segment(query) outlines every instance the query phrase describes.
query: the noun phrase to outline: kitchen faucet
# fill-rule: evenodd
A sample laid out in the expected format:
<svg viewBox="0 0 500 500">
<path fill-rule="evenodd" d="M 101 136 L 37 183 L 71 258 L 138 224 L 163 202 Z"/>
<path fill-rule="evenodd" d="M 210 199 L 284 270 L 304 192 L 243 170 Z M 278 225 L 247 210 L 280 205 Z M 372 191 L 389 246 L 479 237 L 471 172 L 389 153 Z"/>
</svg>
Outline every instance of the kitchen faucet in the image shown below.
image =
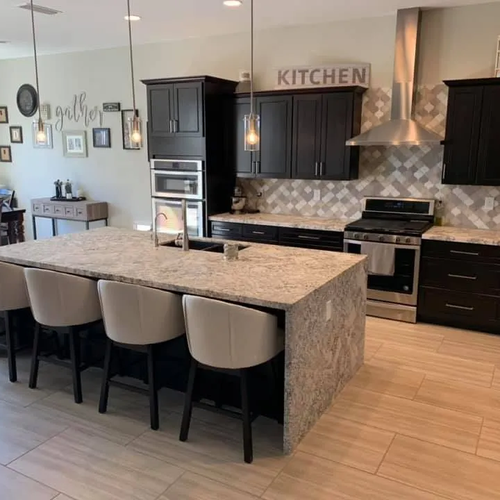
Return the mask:
<svg viewBox="0 0 500 500">
<path fill-rule="evenodd" d="M 162 211 L 155 216 L 154 223 L 154 247 L 157 248 L 158 248 L 159 244 L 157 227 L 158 227 L 157 221 L 159 216 L 163 216 L 166 222 L 167 221 L 168 223 L 168 218 Z"/>
<path fill-rule="evenodd" d="M 177 241 L 182 240 L 182 247 L 183 251 L 189 251 L 189 237 L 187 223 L 187 201 L 182 199 L 182 220 L 183 228 L 182 233 L 179 233 L 177 237 Z"/>
</svg>

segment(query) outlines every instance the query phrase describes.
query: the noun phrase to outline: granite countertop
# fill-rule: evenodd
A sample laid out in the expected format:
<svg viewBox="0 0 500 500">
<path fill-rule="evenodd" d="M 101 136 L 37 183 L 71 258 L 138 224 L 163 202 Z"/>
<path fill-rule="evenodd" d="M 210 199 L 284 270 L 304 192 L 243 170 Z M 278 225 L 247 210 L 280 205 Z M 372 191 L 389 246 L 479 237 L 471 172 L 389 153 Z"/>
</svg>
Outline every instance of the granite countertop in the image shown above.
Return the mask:
<svg viewBox="0 0 500 500">
<path fill-rule="evenodd" d="M 448 226 L 435 226 L 423 234 L 423 240 L 433 240 L 455 242 L 500 246 L 500 231 L 469 228 L 465 228 Z"/>
<path fill-rule="evenodd" d="M 365 256 L 251 243 L 245 243 L 246 249 L 240 251 L 239 261 L 225 262 L 221 254 L 196 251 L 184 252 L 179 248 L 164 247 L 154 248 L 150 233 L 107 227 L 69 235 L 0 247 L 0 261 L 52 270 L 96 278 L 107 279 L 139 284 L 156 288 L 194 294 L 248 304 L 286 310 L 315 290 L 328 283 L 356 265 L 364 265 Z M 172 236 L 160 235 L 160 242 L 172 241 Z"/>
<path fill-rule="evenodd" d="M 343 232 L 345 228 L 352 220 L 344 219 L 346 220 L 316 217 L 309 217 L 289 215 L 261 213 L 253 214 L 235 214 L 225 213 L 209 217 L 210 221 L 242 223 L 246 224 L 265 225 L 306 229 L 332 231 L 338 231 Z"/>
</svg>

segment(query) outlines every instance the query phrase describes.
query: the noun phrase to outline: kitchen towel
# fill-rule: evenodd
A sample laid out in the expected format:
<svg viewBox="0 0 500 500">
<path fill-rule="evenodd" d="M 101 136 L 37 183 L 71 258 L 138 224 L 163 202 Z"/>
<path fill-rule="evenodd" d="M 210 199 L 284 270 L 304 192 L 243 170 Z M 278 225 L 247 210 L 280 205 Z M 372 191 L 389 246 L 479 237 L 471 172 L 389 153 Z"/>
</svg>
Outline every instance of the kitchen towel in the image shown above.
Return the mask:
<svg viewBox="0 0 500 500">
<path fill-rule="evenodd" d="M 368 256 L 368 273 L 376 275 L 393 276 L 395 269 L 395 246 L 386 244 L 370 242 L 361 242 L 361 253 Z"/>
</svg>

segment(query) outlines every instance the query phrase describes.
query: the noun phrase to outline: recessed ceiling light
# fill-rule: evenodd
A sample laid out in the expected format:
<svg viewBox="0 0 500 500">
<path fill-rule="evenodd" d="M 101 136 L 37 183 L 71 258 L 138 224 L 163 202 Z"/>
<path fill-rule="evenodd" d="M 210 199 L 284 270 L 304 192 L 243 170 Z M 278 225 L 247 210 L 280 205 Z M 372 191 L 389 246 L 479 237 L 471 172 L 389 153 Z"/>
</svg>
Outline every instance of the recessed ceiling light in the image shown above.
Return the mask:
<svg viewBox="0 0 500 500">
<path fill-rule="evenodd" d="M 127 21 L 140 21 L 141 19 L 141 17 L 136 15 L 131 15 L 129 20 L 129 16 L 127 15 L 123 18 Z"/>
<path fill-rule="evenodd" d="M 230 7 L 238 7 L 242 5 L 242 0 L 224 0 L 223 3 L 225 6 Z"/>
</svg>

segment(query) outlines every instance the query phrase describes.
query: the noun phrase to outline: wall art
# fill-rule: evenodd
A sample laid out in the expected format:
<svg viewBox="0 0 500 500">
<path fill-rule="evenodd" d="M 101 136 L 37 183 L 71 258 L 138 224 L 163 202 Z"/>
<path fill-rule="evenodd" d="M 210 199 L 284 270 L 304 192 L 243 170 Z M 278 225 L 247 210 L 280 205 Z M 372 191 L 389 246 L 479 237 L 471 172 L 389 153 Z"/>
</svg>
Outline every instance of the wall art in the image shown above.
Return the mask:
<svg viewBox="0 0 500 500">
<path fill-rule="evenodd" d="M 87 158 L 87 150 L 86 131 L 63 131 L 63 148 L 64 156 L 68 158 Z"/>
<path fill-rule="evenodd" d="M 38 121 L 34 121 L 32 124 L 32 135 L 33 147 L 36 149 L 53 149 L 53 140 L 52 125 L 50 124 L 44 123 L 45 139 L 44 141 L 40 141 L 37 139 L 38 127 Z"/>
<path fill-rule="evenodd" d="M 18 109 L 22 115 L 26 117 L 30 117 L 34 115 L 38 109 L 39 101 L 37 92 L 35 88 L 30 84 L 23 84 L 18 90 L 16 98 Z"/>
<path fill-rule="evenodd" d="M 103 103 L 103 111 L 106 112 L 120 112 L 121 110 L 121 104 L 118 102 L 114 102 L 116 103 Z"/>
<path fill-rule="evenodd" d="M 92 128 L 93 138 L 93 148 L 111 148 L 111 139 L 110 128 Z"/>
<path fill-rule="evenodd" d="M 23 134 L 22 127 L 20 126 L 12 126 L 9 128 L 10 132 L 10 139 L 11 143 L 20 144 L 24 143 L 23 142 Z"/>
<path fill-rule="evenodd" d="M 9 146 L 0 146 L 0 162 L 2 162 L 11 163 L 12 161 L 11 147 Z"/>
<path fill-rule="evenodd" d="M 103 116 L 103 112 L 96 106 L 90 108 L 86 103 L 86 92 L 82 92 L 78 95 L 74 95 L 71 104 L 63 108 L 62 106 L 56 106 L 55 113 L 57 120 L 55 125 L 56 131 L 62 131 L 67 121 L 71 121 L 76 124 L 81 122 L 85 127 L 89 127 L 90 123 L 96 122 L 102 128 Z"/>
<path fill-rule="evenodd" d="M 0 124 L 6 124 L 9 122 L 8 115 L 8 108 L 5 106 L 0 106 Z"/>
<path fill-rule="evenodd" d="M 41 117 L 43 121 L 47 121 L 51 119 L 51 108 L 50 104 L 41 104 L 40 107 L 40 111 Z"/>
</svg>

